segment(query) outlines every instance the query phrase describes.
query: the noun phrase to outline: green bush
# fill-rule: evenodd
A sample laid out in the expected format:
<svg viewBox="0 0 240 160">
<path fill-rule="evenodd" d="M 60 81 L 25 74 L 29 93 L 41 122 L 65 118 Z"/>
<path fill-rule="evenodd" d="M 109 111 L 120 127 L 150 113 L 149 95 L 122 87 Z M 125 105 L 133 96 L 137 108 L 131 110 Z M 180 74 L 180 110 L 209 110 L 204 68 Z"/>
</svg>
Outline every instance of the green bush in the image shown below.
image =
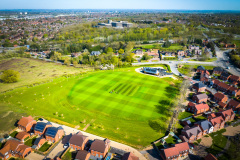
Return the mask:
<svg viewBox="0 0 240 160">
<path fill-rule="evenodd" d="M 5 83 L 13 83 L 18 81 L 20 77 L 20 75 L 18 71 L 11 70 L 7 70 L 5 71 L 4 71 L 1 77 L 1 80 Z"/>
</svg>

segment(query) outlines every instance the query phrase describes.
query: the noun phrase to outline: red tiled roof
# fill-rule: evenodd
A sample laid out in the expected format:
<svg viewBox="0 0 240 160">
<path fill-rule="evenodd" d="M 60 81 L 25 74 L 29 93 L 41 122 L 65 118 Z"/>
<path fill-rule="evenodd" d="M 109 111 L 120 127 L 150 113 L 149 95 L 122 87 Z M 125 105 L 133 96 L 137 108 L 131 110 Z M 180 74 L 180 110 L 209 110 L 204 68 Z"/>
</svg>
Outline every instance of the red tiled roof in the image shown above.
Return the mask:
<svg viewBox="0 0 240 160">
<path fill-rule="evenodd" d="M 26 127 L 30 122 L 35 121 L 31 116 L 27 117 L 23 117 L 19 120 L 18 125 L 20 125 Z"/>
<path fill-rule="evenodd" d="M 224 121 L 222 117 L 220 116 L 212 119 L 211 118 L 211 122 L 213 125 L 220 124 Z"/>
<path fill-rule="evenodd" d="M 189 150 L 189 146 L 187 142 L 183 142 L 183 143 L 176 144 L 175 147 L 177 147 L 178 151 L 180 152 L 184 151 Z"/>
<path fill-rule="evenodd" d="M 195 107 L 197 110 L 206 109 L 208 110 L 209 108 L 208 104 L 200 103 L 202 104 L 199 104 L 195 105 Z"/>
<path fill-rule="evenodd" d="M 220 101 L 218 104 L 220 107 L 224 108 L 228 105 Z"/>
<path fill-rule="evenodd" d="M 220 81 L 216 79 L 212 80 L 213 83 L 217 85 L 218 83 L 219 85 Z"/>
<path fill-rule="evenodd" d="M 227 90 L 234 92 L 232 91 L 236 91 L 239 90 L 235 87 L 232 87 L 232 86 Z"/>
<path fill-rule="evenodd" d="M 175 156 L 179 155 L 179 152 L 177 148 L 176 147 L 172 147 L 170 148 L 164 149 L 164 153 L 166 158 L 169 157 Z"/>
<path fill-rule="evenodd" d="M 239 81 L 240 77 L 235 75 L 232 75 L 228 78 L 235 81 Z"/>
<path fill-rule="evenodd" d="M 194 106 L 196 105 L 192 102 L 189 102 L 188 105 L 189 106 L 193 107 Z"/>
<path fill-rule="evenodd" d="M 214 94 L 214 98 L 217 98 L 222 99 L 226 97 L 228 97 L 222 93 L 218 93 L 220 92 Z"/>
<path fill-rule="evenodd" d="M 225 83 L 221 82 L 218 84 L 218 86 L 227 90 L 231 87 Z"/>
<path fill-rule="evenodd" d="M 233 115 L 234 113 L 232 109 L 227 109 L 229 110 L 222 111 L 221 113 L 223 116 L 224 117 Z"/>
<path fill-rule="evenodd" d="M 27 138 L 29 135 L 30 137 L 30 134 L 26 132 L 19 132 L 16 136 L 17 139 L 21 140 Z"/>
<path fill-rule="evenodd" d="M 229 101 L 228 105 L 230 105 L 234 107 L 239 107 L 240 106 L 240 102 L 236 101 L 232 99 L 232 100 Z"/>
<path fill-rule="evenodd" d="M 131 152 L 127 152 L 129 153 L 126 153 L 123 155 L 122 160 L 138 160 L 140 159 Z"/>
</svg>

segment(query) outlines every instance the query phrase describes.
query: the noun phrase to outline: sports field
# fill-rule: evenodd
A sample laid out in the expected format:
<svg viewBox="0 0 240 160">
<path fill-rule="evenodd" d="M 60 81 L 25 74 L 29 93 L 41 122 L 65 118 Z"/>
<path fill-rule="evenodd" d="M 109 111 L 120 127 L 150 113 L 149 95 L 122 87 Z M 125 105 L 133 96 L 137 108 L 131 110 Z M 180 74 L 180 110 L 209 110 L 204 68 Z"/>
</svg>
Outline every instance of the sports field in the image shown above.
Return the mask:
<svg viewBox="0 0 240 160">
<path fill-rule="evenodd" d="M 140 148 L 147 145 L 164 135 L 167 126 L 167 122 L 172 114 L 168 110 L 178 91 L 178 87 L 179 82 L 169 78 L 159 78 L 152 76 L 143 75 L 136 72 L 134 67 L 131 68 L 119 69 L 112 71 L 99 71 L 79 76 L 68 78 L 63 77 L 56 79 L 52 82 L 29 88 L 21 88 L 2 94 L 0 97 L 1 102 L 5 105 L 12 106 L 9 110 L 26 113 L 35 116 L 42 116 L 50 120 L 58 122 L 66 122 L 70 125 L 77 128 L 84 129 L 88 132 L 102 136 Z"/>
</svg>

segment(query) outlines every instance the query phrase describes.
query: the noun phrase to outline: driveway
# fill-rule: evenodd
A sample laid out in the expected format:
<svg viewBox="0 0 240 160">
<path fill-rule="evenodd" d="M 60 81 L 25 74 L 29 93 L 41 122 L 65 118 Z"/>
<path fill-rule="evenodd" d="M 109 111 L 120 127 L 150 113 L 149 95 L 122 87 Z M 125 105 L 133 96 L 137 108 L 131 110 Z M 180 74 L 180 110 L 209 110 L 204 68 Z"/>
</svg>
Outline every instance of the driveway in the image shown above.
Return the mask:
<svg viewBox="0 0 240 160">
<path fill-rule="evenodd" d="M 45 156 L 44 156 L 33 152 L 29 154 L 26 158 L 28 160 L 43 160 Z"/>
<path fill-rule="evenodd" d="M 65 149 L 63 148 L 62 139 L 49 154 L 48 152 L 48 155 L 44 158 L 49 158 L 53 159 L 57 156 L 60 156 Z"/>
</svg>

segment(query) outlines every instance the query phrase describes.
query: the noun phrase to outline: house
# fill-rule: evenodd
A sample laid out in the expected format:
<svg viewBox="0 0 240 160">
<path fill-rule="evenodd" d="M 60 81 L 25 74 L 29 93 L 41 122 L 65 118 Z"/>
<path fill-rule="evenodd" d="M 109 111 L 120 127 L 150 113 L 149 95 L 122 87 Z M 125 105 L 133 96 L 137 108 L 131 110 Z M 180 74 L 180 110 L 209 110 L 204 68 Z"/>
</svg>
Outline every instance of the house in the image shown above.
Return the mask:
<svg viewBox="0 0 240 160">
<path fill-rule="evenodd" d="M 88 160 L 89 159 L 91 154 L 87 151 L 85 150 L 81 150 L 77 151 L 77 152 L 76 156 L 74 160 Z"/>
<path fill-rule="evenodd" d="M 89 54 L 92 56 L 98 56 L 102 53 L 99 51 L 93 51 Z"/>
<path fill-rule="evenodd" d="M 206 70 L 205 69 L 203 66 L 198 66 L 197 68 L 197 72 L 200 73 Z"/>
<path fill-rule="evenodd" d="M 207 115 L 207 119 L 210 120 L 216 117 L 216 114 L 214 113 L 209 114 Z"/>
<path fill-rule="evenodd" d="M 196 92 L 205 92 L 206 86 L 201 82 L 193 84 L 192 88 L 196 90 Z"/>
<path fill-rule="evenodd" d="M 78 150 L 84 150 L 84 148 L 88 140 L 88 137 L 81 134 L 83 133 L 80 132 L 76 134 L 71 137 L 69 141 L 69 146 L 70 144 L 71 149 Z"/>
<path fill-rule="evenodd" d="M 46 122 L 37 122 L 36 126 L 35 124 L 34 133 L 35 135 L 42 136 L 45 132 L 47 128 L 52 126 L 53 125 L 49 122 L 45 123 Z"/>
<path fill-rule="evenodd" d="M 229 101 L 227 105 L 227 108 L 230 108 L 234 111 L 238 110 L 240 107 L 240 102 L 237 101 L 232 99 L 232 100 Z"/>
<path fill-rule="evenodd" d="M 215 93 L 213 98 L 216 103 L 223 102 L 223 103 L 227 102 L 228 98 L 225 94 L 218 92 L 219 93 Z"/>
<path fill-rule="evenodd" d="M 210 85 L 211 85 L 215 88 L 217 88 L 219 83 L 221 83 L 219 80 L 215 79 L 211 81 L 210 80 Z"/>
<path fill-rule="evenodd" d="M 177 55 L 182 57 L 185 56 L 185 52 L 183 50 L 179 50 L 177 53 Z"/>
<path fill-rule="evenodd" d="M 177 160 L 179 157 L 188 155 L 189 151 L 189 148 L 190 150 L 188 143 L 186 142 L 182 142 L 184 143 L 175 144 L 175 146 L 170 148 L 164 149 L 160 151 L 160 156 L 161 156 L 163 160 Z M 131 159 L 134 160 L 136 159 Z"/>
<path fill-rule="evenodd" d="M 210 153 L 205 157 L 204 156 L 204 160 L 218 160 L 215 156 Z"/>
<path fill-rule="evenodd" d="M 19 132 L 16 136 L 16 138 L 23 142 L 25 141 L 23 140 L 27 138 L 30 137 L 30 134 L 26 132 Z"/>
<path fill-rule="evenodd" d="M 227 104 L 220 101 L 219 104 L 218 102 L 219 107 L 223 109 L 227 107 Z"/>
<path fill-rule="evenodd" d="M 210 110 L 210 106 L 209 108 L 208 104 L 203 103 L 199 104 L 195 104 L 191 102 L 188 103 L 187 111 L 194 113 L 195 115 L 203 113 Z"/>
<path fill-rule="evenodd" d="M 219 67 L 215 67 L 213 70 L 213 74 L 217 74 L 221 75 L 224 70 L 222 69 L 224 68 Z"/>
<path fill-rule="evenodd" d="M 184 128 L 181 132 L 181 135 L 179 137 L 183 142 L 187 142 L 192 143 L 196 140 L 201 139 L 203 134 L 202 131 L 199 126 L 193 126 L 195 127 L 187 128 L 188 127 Z"/>
<path fill-rule="evenodd" d="M 239 82 L 240 81 L 240 77 L 235 75 L 230 75 L 229 79 L 227 80 L 230 82 Z"/>
<path fill-rule="evenodd" d="M 221 82 L 217 85 L 217 89 L 221 91 L 226 92 L 229 90 L 230 86 L 225 83 Z"/>
<path fill-rule="evenodd" d="M 223 116 L 220 116 L 216 117 L 210 120 L 210 121 L 212 124 L 214 128 L 213 130 L 214 132 L 220 129 L 224 128 L 225 122 L 223 118 L 221 117 Z"/>
<path fill-rule="evenodd" d="M 227 109 L 229 110 L 224 110 L 216 114 L 223 117 L 221 118 L 223 118 L 225 122 L 232 121 L 234 120 L 235 114 L 232 109 Z"/>
<path fill-rule="evenodd" d="M 139 160 L 139 157 L 135 156 L 132 152 L 128 152 L 124 154 L 122 158 L 122 160 Z"/>
<path fill-rule="evenodd" d="M 142 57 L 143 55 L 143 50 L 141 49 L 137 49 L 139 50 L 135 50 L 134 52 L 136 56 L 138 56 Z"/>
<path fill-rule="evenodd" d="M 207 120 L 202 120 L 204 121 L 199 121 L 194 124 L 194 126 L 199 126 L 202 131 L 203 135 L 208 134 L 213 132 L 213 127 L 211 123 Z"/>
<path fill-rule="evenodd" d="M 205 93 L 203 94 L 194 95 L 192 99 L 195 103 L 201 103 L 205 102 L 206 103 L 208 99 L 208 97 Z"/>
<path fill-rule="evenodd" d="M 99 158 L 104 158 L 106 155 L 110 147 L 110 141 L 108 139 L 102 140 L 95 139 L 93 143 L 91 145 L 90 149 L 91 155 L 92 155 Z"/>
<path fill-rule="evenodd" d="M 230 78 L 230 74 L 226 72 L 222 72 L 221 76 L 220 74 L 220 79 L 221 79 L 225 81 L 226 81 Z"/>
<path fill-rule="evenodd" d="M 16 140 L 10 139 L 12 140 L 8 140 L 4 146 L 0 151 L 0 159 L 5 160 L 9 159 L 11 157 L 24 158 L 32 152 L 32 151 L 31 147 L 25 145 L 21 142 Z"/>
<path fill-rule="evenodd" d="M 190 120 L 184 120 L 186 121 L 181 121 L 181 124 L 184 126 L 191 126 L 191 124 L 192 124 Z"/>
<path fill-rule="evenodd" d="M 205 71 L 201 71 L 200 80 L 200 81 L 205 83 L 208 82 L 209 76 L 210 78 L 210 74 L 206 69 Z"/>
<path fill-rule="evenodd" d="M 39 137 L 35 139 L 34 144 L 32 147 L 34 149 L 39 149 L 46 141 L 46 139 L 42 137 Z"/>
<path fill-rule="evenodd" d="M 60 126 L 58 127 L 48 127 L 45 134 L 46 140 L 54 143 L 55 142 L 59 141 L 63 136 L 64 135 L 64 131 L 62 127 Z"/>
<path fill-rule="evenodd" d="M 232 86 L 231 85 L 229 89 L 228 87 L 227 93 L 232 96 L 239 96 L 240 94 L 240 90 L 237 88 Z"/>
<path fill-rule="evenodd" d="M 36 120 L 35 120 L 30 116 L 26 117 L 23 117 L 19 120 L 17 124 L 18 124 L 18 128 L 23 131 L 27 132 L 31 131 L 36 123 Z"/>
</svg>

